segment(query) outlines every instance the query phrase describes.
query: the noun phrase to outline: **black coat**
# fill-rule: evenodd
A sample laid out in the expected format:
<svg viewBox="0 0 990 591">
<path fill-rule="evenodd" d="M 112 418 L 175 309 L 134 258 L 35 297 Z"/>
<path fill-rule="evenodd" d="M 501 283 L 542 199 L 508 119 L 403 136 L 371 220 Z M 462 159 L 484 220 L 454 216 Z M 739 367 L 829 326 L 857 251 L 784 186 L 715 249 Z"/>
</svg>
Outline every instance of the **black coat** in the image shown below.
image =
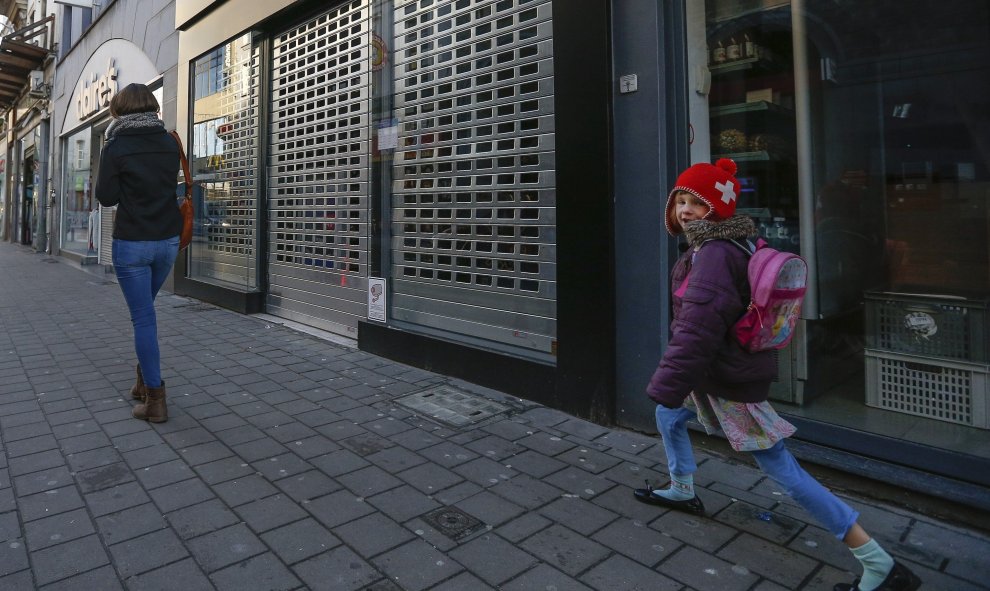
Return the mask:
<svg viewBox="0 0 990 591">
<path fill-rule="evenodd" d="M 135 241 L 162 240 L 179 235 L 182 227 L 182 219 L 177 205 L 176 190 L 179 162 L 178 145 L 164 129 L 156 127 L 120 130 L 103 148 L 95 190 L 96 197 L 103 206 L 118 206 L 112 238 Z"/>
</svg>

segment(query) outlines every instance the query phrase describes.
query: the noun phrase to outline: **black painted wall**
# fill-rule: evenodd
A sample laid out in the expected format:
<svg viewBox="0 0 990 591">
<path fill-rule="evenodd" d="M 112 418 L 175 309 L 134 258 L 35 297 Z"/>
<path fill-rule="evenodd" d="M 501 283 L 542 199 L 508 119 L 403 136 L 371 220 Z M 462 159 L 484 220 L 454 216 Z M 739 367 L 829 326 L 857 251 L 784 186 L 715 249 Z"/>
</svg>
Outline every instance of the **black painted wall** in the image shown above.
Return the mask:
<svg viewBox="0 0 990 591">
<path fill-rule="evenodd" d="M 678 172 L 688 165 L 687 79 L 685 61 L 684 3 L 679 1 L 658 3 L 652 0 L 624 0 L 613 5 L 613 117 L 616 271 L 617 300 L 616 311 L 616 421 L 618 425 L 650 432 L 655 432 L 655 404 L 645 396 L 645 387 L 657 365 L 668 338 L 669 306 L 668 275 L 677 254 L 676 243 L 664 229 L 663 214 L 668 189 Z M 638 91 L 620 93 L 617 80 L 623 75 L 637 75 Z"/>
</svg>

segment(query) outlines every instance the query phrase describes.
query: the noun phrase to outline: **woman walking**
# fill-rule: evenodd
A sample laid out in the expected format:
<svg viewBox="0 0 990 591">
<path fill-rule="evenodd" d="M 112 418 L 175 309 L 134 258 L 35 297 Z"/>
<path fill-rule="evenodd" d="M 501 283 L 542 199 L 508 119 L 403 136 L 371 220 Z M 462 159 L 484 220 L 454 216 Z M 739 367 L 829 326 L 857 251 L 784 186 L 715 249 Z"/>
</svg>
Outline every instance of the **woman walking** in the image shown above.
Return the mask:
<svg viewBox="0 0 990 591">
<path fill-rule="evenodd" d="M 132 397 L 143 401 L 133 409 L 133 417 L 157 423 L 167 421 L 166 392 L 161 375 L 156 313 L 154 306 L 155 297 L 169 274 L 177 257 L 182 220 L 177 204 L 175 187 L 179 165 L 178 143 L 167 133 L 157 114 L 161 108 L 152 93 L 144 84 L 130 84 L 113 96 L 109 109 L 114 119 L 106 132 L 106 142 L 102 151 L 95 191 L 98 201 L 104 206 L 117 206 L 112 245 L 112 258 L 115 274 L 129 309 L 134 332 L 135 351 L 138 360 L 136 385 L 131 389 Z"/>
</svg>

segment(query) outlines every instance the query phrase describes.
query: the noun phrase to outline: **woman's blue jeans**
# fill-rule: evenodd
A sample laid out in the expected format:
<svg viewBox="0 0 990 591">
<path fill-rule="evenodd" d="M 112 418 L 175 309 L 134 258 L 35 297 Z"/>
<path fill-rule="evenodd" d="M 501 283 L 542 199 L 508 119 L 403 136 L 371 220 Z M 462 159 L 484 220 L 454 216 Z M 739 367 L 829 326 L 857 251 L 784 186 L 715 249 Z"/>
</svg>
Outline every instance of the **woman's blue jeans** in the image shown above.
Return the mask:
<svg viewBox="0 0 990 591">
<path fill-rule="evenodd" d="M 115 273 L 129 309 L 133 326 L 135 350 L 141 370 L 144 383 L 151 388 L 162 386 L 156 314 L 153 302 L 172 268 L 178 253 L 179 236 L 163 240 L 151 241 L 135 241 L 114 239 L 112 243 L 112 259 Z"/>
<path fill-rule="evenodd" d="M 800 466 L 781 440 L 769 449 L 750 452 L 762 470 L 783 488 L 791 497 L 840 540 L 844 539 L 849 529 L 858 520 L 858 513 L 823 486 Z M 684 475 L 693 474 L 697 469 L 686 424 L 696 413 L 686 408 L 670 409 L 658 404 L 656 411 L 656 419 L 668 460 L 668 468 L 671 474 Z"/>
</svg>

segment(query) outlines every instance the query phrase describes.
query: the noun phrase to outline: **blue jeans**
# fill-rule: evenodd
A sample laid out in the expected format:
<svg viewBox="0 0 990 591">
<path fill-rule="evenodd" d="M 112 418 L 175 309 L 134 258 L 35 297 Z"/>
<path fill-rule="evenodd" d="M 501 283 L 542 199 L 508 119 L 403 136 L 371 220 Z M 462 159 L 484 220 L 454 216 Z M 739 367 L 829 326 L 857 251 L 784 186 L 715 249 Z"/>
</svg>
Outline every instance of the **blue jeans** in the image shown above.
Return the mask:
<svg viewBox="0 0 990 591">
<path fill-rule="evenodd" d="M 786 448 L 783 441 L 779 441 L 769 449 L 751 452 L 762 471 L 783 487 L 791 497 L 840 540 L 844 539 L 849 529 L 858 520 L 858 513 L 829 491 L 803 469 L 799 465 L 793 456 Z M 668 459 L 668 468 L 671 474 L 684 475 L 692 474 L 697 470 L 686 424 L 696 413 L 686 408 L 670 409 L 658 404 L 656 411 L 657 425 L 663 439 L 663 443 Z"/>
<path fill-rule="evenodd" d="M 114 239 L 112 243 L 112 259 L 115 273 L 129 309 L 133 326 L 135 350 L 141 370 L 144 383 L 151 388 L 162 386 L 156 314 L 153 301 L 172 268 L 178 253 L 179 236 L 167 239 L 155 241 L 135 241 Z"/>
</svg>

